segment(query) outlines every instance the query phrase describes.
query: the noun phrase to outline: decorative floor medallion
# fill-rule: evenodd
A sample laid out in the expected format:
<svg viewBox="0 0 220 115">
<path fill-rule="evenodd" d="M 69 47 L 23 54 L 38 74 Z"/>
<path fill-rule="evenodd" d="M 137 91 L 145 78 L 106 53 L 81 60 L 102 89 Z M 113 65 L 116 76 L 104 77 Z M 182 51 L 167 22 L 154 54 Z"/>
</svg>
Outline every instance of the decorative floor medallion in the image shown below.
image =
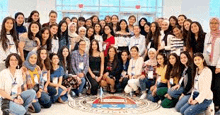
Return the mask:
<svg viewBox="0 0 220 115">
<path fill-rule="evenodd" d="M 77 98 L 74 98 L 74 100 L 70 102 L 69 101 L 69 106 L 73 108 L 73 109 L 80 110 L 84 112 L 100 114 L 142 114 L 144 113 L 153 111 L 159 108 L 160 106 L 159 104 L 151 102 L 146 99 L 144 100 L 140 100 L 139 97 L 134 97 L 130 98 L 121 94 L 115 94 L 113 95 L 109 94 L 105 94 L 103 100 L 102 98 L 102 103 L 98 103 L 98 101 L 97 96 L 85 96 Z M 116 97 L 118 98 L 115 98 Z"/>
</svg>

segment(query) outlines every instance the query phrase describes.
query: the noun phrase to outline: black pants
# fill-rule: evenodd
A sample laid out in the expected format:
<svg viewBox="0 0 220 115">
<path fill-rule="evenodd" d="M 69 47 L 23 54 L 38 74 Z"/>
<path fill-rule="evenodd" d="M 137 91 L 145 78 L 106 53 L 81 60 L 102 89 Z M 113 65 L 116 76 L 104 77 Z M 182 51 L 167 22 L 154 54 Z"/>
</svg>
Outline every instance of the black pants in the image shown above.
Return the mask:
<svg viewBox="0 0 220 115">
<path fill-rule="evenodd" d="M 90 74 L 87 74 L 86 79 L 88 81 L 91 88 L 91 93 L 92 95 L 96 95 L 97 93 L 97 92 L 99 85 L 97 81 L 90 76 Z"/>
<path fill-rule="evenodd" d="M 215 105 L 216 106 L 220 106 L 220 73 L 216 74 L 215 75 L 215 71 L 216 67 L 212 66 L 209 66 L 210 70 L 211 68 L 212 74 L 212 83 L 211 88 L 213 92 L 214 98 L 213 97 L 213 101 Z"/>
</svg>

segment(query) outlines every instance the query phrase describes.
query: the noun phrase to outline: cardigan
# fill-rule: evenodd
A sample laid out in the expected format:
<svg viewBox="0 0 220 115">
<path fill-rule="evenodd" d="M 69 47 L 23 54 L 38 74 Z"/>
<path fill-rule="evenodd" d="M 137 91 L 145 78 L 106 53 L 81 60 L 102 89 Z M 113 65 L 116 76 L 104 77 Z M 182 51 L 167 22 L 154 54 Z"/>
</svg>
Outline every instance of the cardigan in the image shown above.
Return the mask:
<svg viewBox="0 0 220 115">
<path fill-rule="evenodd" d="M 130 60 L 128 70 L 128 75 L 132 75 L 132 72 L 134 72 L 134 75 L 141 75 L 142 70 L 142 66 L 144 62 L 142 57 L 138 57 L 138 58 L 135 62 L 133 58 Z M 132 71 L 132 66 L 134 66 L 133 70 Z"/>
</svg>

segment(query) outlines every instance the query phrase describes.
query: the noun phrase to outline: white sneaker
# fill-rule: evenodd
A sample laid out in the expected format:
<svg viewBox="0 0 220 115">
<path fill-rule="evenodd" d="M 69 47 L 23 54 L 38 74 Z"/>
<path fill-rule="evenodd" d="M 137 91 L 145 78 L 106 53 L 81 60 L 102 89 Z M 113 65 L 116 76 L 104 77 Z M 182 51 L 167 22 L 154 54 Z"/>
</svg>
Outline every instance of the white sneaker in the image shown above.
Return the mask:
<svg viewBox="0 0 220 115">
<path fill-rule="evenodd" d="M 79 93 L 79 97 L 82 97 L 82 93 Z"/>
<path fill-rule="evenodd" d="M 69 93 L 67 96 L 68 97 L 68 101 L 73 101 L 73 99 Z"/>
<path fill-rule="evenodd" d="M 146 99 L 147 95 L 147 93 L 143 93 L 140 98 L 141 99 Z"/>
</svg>

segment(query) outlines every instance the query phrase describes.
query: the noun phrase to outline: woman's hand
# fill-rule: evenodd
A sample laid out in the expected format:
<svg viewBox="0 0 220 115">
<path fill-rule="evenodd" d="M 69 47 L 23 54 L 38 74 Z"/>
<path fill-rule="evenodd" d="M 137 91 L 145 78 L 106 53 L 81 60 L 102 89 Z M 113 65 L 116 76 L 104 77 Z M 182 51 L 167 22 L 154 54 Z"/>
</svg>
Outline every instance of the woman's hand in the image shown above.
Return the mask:
<svg viewBox="0 0 220 115">
<path fill-rule="evenodd" d="M 42 89 L 38 91 L 36 95 L 38 99 L 39 97 L 40 99 L 41 95 L 42 90 L 41 92 Z"/>
<path fill-rule="evenodd" d="M 184 94 L 181 94 L 180 98 L 179 96 L 179 101 L 183 96 L 184 98 Z"/>
<path fill-rule="evenodd" d="M 220 68 L 216 68 L 215 73 L 216 74 L 220 73 Z"/>
<path fill-rule="evenodd" d="M 199 102 L 197 100 L 193 100 L 193 102 L 192 100 L 190 104 L 193 105 L 197 104 Z"/>
<path fill-rule="evenodd" d="M 181 87 L 180 86 L 179 84 L 174 86 L 170 89 L 173 90 L 177 90 Z"/>
<path fill-rule="evenodd" d="M 194 100 L 190 97 L 188 101 L 189 104 L 192 104 L 190 103 Z"/>
<path fill-rule="evenodd" d="M 45 88 L 44 86 L 44 91 L 47 92 L 48 91 L 46 86 Z"/>
</svg>

